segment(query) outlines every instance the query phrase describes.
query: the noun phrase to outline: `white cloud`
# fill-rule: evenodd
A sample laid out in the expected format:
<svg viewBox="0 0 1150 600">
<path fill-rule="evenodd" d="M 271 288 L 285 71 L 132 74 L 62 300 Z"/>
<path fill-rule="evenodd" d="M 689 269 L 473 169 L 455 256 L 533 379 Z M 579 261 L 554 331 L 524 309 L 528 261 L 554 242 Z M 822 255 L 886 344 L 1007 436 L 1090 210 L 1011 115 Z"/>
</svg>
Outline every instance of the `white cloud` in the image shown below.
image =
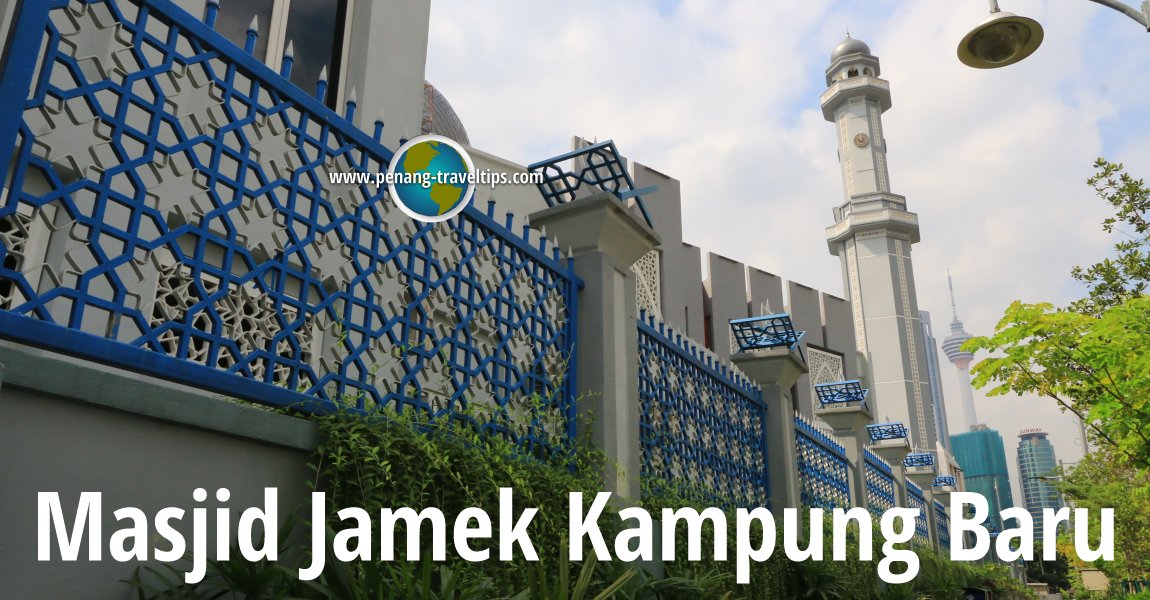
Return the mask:
<svg viewBox="0 0 1150 600">
<path fill-rule="evenodd" d="M 937 331 L 945 337 L 950 312 L 944 273 L 950 268 L 956 280 L 960 313 L 972 334 L 988 334 L 1012 299 L 1066 301 L 1079 292 L 1068 277 L 1071 265 L 1089 263 L 1105 254 L 1111 242 L 1097 227 L 1107 210 L 1084 183 L 1098 154 L 1127 162 L 1136 173 L 1150 173 L 1150 120 L 1143 105 L 1150 94 L 1150 59 L 1145 32 L 1123 16 L 1088 2 L 1012 0 L 1003 8 L 1038 19 L 1046 29 L 1046 41 L 1034 56 L 1005 70 L 979 71 L 963 67 L 954 56 L 958 39 L 985 14 L 985 2 L 903 2 L 683 0 L 669 16 L 658 16 L 656 3 L 597 0 L 564 4 L 501 0 L 481 3 L 437 0 L 433 5 L 427 76 L 454 103 L 477 146 L 525 164 L 564 151 L 571 135 L 614 139 L 625 154 L 682 180 L 686 241 L 841 296 L 839 262 L 828 254 L 822 232 L 842 194 L 832 124 L 824 121 L 817 105 L 827 59 L 847 23 L 882 61 L 883 76 L 891 82 L 895 107 L 884 116 L 892 187 L 921 218 L 923 241 L 913 249 L 920 307 L 934 313 Z M 1048 429 L 1062 459 L 1075 462 L 1082 453 L 1073 443 L 1078 427 L 1045 399 L 987 398 L 975 391 L 980 417 L 1004 434 L 1012 464 L 1018 429 L 1035 426 Z M 958 417 L 954 369 L 943 365 L 952 417 Z"/>
</svg>

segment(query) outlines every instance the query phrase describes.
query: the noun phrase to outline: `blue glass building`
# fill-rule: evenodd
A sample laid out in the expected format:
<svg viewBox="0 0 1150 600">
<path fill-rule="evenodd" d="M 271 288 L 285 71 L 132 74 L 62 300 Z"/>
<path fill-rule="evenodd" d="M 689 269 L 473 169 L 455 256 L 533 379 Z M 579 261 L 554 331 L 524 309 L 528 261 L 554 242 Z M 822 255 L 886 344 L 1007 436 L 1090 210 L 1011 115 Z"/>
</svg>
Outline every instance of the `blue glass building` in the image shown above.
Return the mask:
<svg viewBox="0 0 1150 600">
<path fill-rule="evenodd" d="M 1000 514 L 1003 509 L 1014 506 L 1003 439 L 999 432 L 981 424 L 974 427 L 972 431 L 951 436 L 951 446 L 955 457 L 964 472 L 967 491 L 980 494 L 987 499 L 990 510 L 984 526 L 992 526 L 1001 531 L 1004 527 Z"/>
<path fill-rule="evenodd" d="M 1046 433 L 1036 429 L 1030 429 L 1020 432 L 1018 448 L 1018 464 L 1024 505 L 1033 517 L 1036 536 L 1041 533 L 1043 525 L 1043 509 L 1058 509 L 1064 506 L 1061 496 L 1050 479 L 1058 466 L 1054 448 Z"/>
</svg>

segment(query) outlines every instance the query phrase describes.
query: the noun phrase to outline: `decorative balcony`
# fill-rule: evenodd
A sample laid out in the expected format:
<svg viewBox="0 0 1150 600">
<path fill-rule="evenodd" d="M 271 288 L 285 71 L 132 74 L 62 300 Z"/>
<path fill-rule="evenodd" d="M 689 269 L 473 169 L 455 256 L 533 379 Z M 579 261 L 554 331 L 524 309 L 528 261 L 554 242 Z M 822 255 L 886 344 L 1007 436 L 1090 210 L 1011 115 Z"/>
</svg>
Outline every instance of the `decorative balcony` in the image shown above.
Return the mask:
<svg viewBox="0 0 1150 600">
<path fill-rule="evenodd" d="M 640 194 L 652 192 L 654 188 L 635 189 L 634 182 L 612 140 L 607 140 L 529 165 L 528 172 L 543 174 L 543 182 L 538 184 L 539 191 L 550 207 L 569 202 L 577 198 L 580 190 L 584 185 L 615 194 L 623 203 L 633 199 L 648 226 L 654 226 Z M 566 170 L 562 165 L 569 162 L 574 165 L 574 170 Z"/>
<path fill-rule="evenodd" d="M 938 488 L 949 487 L 954 488 L 957 484 L 957 480 L 955 476 L 943 475 L 941 476 L 937 476 L 932 483 L 932 487 Z"/>
<path fill-rule="evenodd" d="M 908 429 L 901 423 L 887 423 L 885 424 L 875 424 L 867 426 L 867 431 L 871 444 L 901 440 L 906 440 L 908 436 Z"/>
<path fill-rule="evenodd" d="M 814 387 L 821 408 L 826 408 L 848 406 L 859 406 L 866 408 L 866 399 L 869 394 L 869 390 L 862 387 L 860 381 L 856 380 L 819 384 Z"/>
<path fill-rule="evenodd" d="M 796 346 L 805 334 L 804 330 L 796 332 L 789 314 L 783 314 L 752 317 L 730 320 L 731 332 L 739 351 L 743 352 L 781 347 L 791 348 Z"/>
<path fill-rule="evenodd" d="M 936 460 L 934 454 L 921 452 L 919 453 L 913 453 L 907 456 L 904 461 L 904 468 L 924 468 L 928 467 L 932 468 L 936 465 Z"/>
</svg>

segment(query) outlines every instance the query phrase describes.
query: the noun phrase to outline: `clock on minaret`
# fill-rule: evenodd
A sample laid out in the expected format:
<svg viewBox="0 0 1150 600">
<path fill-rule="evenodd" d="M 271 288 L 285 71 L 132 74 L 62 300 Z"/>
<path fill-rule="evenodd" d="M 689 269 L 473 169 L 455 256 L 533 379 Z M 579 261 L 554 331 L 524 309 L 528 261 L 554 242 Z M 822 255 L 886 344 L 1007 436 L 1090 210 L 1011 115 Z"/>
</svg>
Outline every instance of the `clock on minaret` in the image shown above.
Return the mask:
<svg viewBox="0 0 1150 600">
<path fill-rule="evenodd" d="M 866 133 L 858 133 L 854 138 L 854 143 L 857 147 L 862 148 L 866 147 L 869 143 L 869 138 Z"/>
</svg>

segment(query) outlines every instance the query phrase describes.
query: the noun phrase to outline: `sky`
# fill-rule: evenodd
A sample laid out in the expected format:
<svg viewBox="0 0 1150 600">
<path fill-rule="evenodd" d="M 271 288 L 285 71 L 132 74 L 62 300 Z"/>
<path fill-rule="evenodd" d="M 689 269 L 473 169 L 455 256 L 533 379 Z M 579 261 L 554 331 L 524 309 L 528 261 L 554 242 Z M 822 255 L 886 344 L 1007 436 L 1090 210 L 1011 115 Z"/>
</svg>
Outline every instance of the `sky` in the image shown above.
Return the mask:
<svg viewBox="0 0 1150 600">
<path fill-rule="evenodd" d="M 685 242 L 843 297 L 839 261 L 827 251 L 823 228 L 833 224 L 831 208 L 844 200 L 833 124 L 824 121 L 818 104 L 831 51 L 847 32 L 869 45 L 892 89 L 893 107 L 883 117 L 892 192 L 906 196 L 909 210 L 919 214 L 922 238 L 912 253 L 919 307 L 931 312 L 938 337 L 945 337 L 951 313 L 946 271 L 954 277 L 958 314 L 972 335 L 990 334 L 1012 300 L 1064 304 L 1084 293 L 1069 275 L 1072 266 L 1091 264 L 1106 256 L 1115 240 L 1100 229 L 1108 208 L 1086 184 L 1098 156 L 1121 162 L 1137 177 L 1150 178 L 1150 34 L 1125 15 L 1085 0 L 1001 0 L 1002 8 L 1038 20 L 1046 30 L 1043 45 L 1026 61 L 998 70 L 971 70 L 955 58 L 959 39 L 989 13 L 986 1 L 916 2 L 886 0 L 584 0 L 572 2 L 434 0 L 426 76 L 453 104 L 476 147 L 525 165 L 567 151 L 571 136 L 613 140 L 623 154 L 682 181 Z M 1048 431 L 1061 461 L 1074 463 L 1083 456 L 1078 426 L 1049 400 L 1035 397 L 989 397 L 975 390 L 978 419 L 1003 433 L 1017 502 L 1021 504 L 1015 456 L 1019 430 L 1035 427 Z M 964 430 L 955 370 L 943 357 L 942 373 L 952 433 Z"/>
</svg>

